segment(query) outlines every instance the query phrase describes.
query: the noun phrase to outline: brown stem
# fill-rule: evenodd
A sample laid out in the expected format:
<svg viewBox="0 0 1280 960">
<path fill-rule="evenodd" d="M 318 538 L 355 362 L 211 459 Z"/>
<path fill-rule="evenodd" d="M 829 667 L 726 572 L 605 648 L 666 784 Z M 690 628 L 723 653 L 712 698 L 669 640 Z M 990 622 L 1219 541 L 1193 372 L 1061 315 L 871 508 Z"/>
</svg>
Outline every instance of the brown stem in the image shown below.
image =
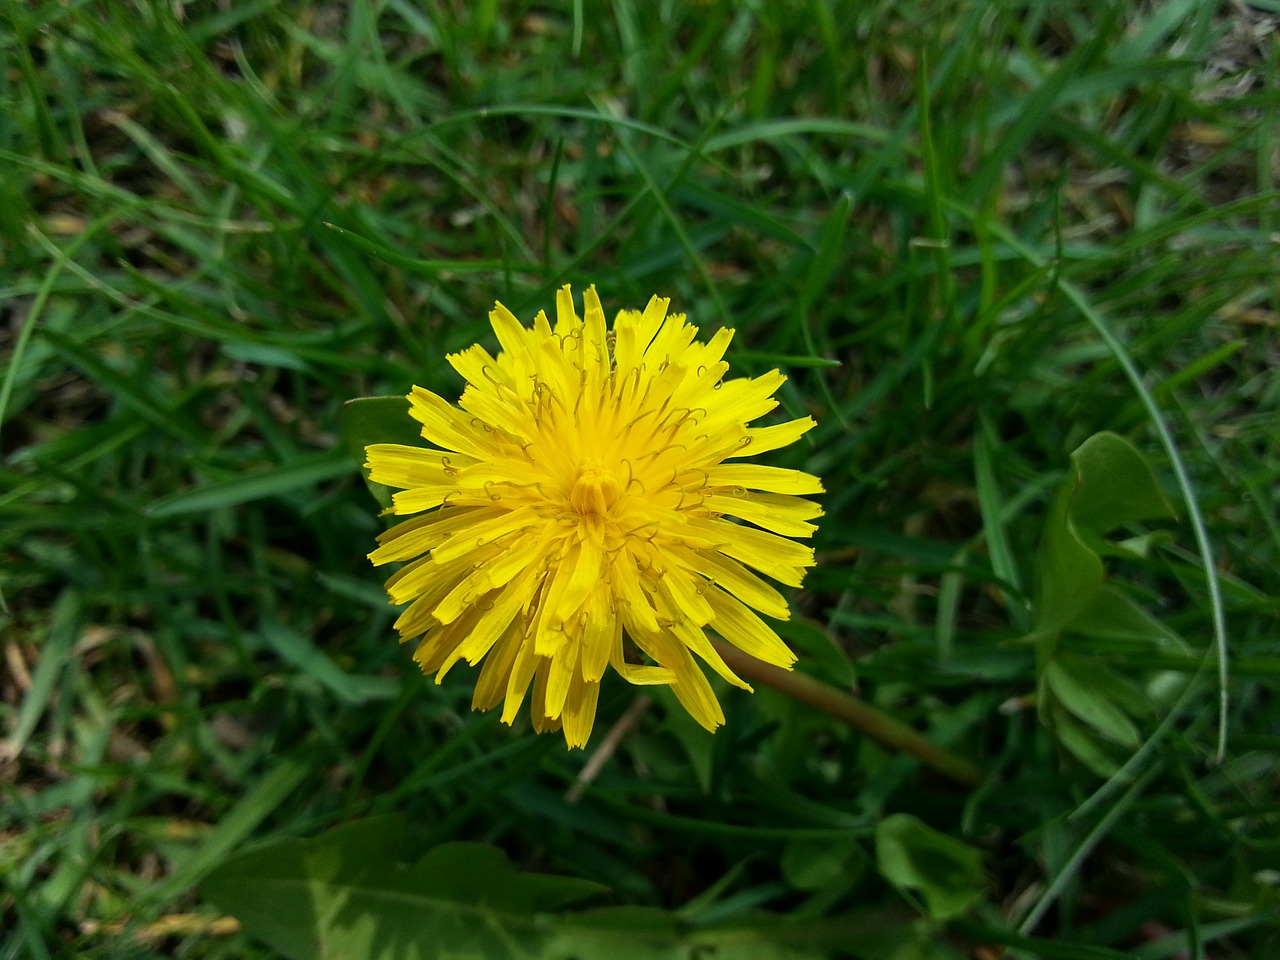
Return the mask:
<svg viewBox="0 0 1280 960">
<path fill-rule="evenodd" d="M 969 787 L 976 787 L 984 781 L 984 773 L 969 761 L 937 745 L 906 724 L 852 695 L 798 671 L 788 671 L 761 661 L 722 641 L 714 640 L 714 645 L 729 667 L 744 678 L 761 682 L 792 698 L 829 714 L 861 731 L 882 745 L 912 755 L 931 769 Z"/>
</svg>

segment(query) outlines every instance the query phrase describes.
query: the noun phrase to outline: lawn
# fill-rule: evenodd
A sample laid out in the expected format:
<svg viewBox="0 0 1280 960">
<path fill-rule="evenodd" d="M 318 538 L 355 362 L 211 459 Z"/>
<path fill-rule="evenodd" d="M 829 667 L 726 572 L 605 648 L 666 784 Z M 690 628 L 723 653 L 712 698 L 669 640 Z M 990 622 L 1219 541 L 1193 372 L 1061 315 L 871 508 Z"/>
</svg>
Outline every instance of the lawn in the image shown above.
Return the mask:
<svg viewBox="0 0 1280 960">
<path fill-rule="evenodd" d="M 528 957 L 1200 960 L 1280 957 L 1280 265 L 1280 6 L 1273 1 L 1045 2 L 579 2 L 0 0 L 0 958 Z M 570 283 L 577 301 L 594 283 L 608 318 L 662 295 L 708 339 L 731 327 L 730 377 L 787 376 L 761 426 L 812 416 L 817 427 L 758 462 L 821 477 L 814 563 L 774 628 L 798 658 L 795 674 L 752 673 L 754 694 L 710 676 L 726 722 L 708 734 L 665 685 L 635 686 L 610 670 L 586 748 L 470 707 L 479 669 L 460 664 L 438 685 L 400 643 L 375 550 L 387 491 L 362 477 L 363 447 L 414 422 L 352 398 L 406 396 L 415 385 L 456 402 L 465 384 L 445 356 L 498 344 L 488 314 L 498 300 L 528 325 Z"/>
</svg>

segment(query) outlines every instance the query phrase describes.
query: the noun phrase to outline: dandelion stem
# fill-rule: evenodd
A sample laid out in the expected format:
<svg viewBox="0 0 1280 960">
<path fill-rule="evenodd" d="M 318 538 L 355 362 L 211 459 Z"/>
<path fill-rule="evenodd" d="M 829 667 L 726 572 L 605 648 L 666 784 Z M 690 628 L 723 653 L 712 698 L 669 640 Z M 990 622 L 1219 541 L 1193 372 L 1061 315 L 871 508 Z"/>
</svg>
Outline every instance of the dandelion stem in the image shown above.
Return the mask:
<svg viewBox="0 0 1280 960">
<path fill-rule="evenodd" d="M 827 713 L 861 731 L 883 746 L 912 755 L 932 770 L 966 786 L 975 787 L 983 782 L 984 774 L 977 766 L 931 741 L 903 722 L 850 694 L 798 671 L 788 671 L 763 662 L 720 640 L 714 640 L 714 646 L 731 669 L 745 678 L 763 683 L 794 699 Z"/>
</svg>

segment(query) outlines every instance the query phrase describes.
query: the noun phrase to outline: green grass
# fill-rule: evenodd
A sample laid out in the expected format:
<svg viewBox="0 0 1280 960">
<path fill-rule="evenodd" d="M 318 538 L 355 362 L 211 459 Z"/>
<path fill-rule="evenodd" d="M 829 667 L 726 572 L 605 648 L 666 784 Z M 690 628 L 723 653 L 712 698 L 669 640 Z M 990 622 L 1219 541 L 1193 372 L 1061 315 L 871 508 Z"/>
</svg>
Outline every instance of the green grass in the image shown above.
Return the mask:
<svg viewBox="0 0 1280 960">
<path fill-rule="evenodd" d="M 965 957 L 975 944 L 1008 944 L 1014 957 L 1266 957 L 1280 953 L 1276 868 L 1280 563 L 1276 63 L 1273 4 L 1014 2 L 559 4 L 0 2 L 0 454 L 0 734 L 0 957 L 267 957 L 245 932 L 150 933 L 160 917 L 217 914 L 193 885 L 250 840 L 312 836 L 357 816 L 404 812 L 414 852 L 454 838 L 500 844 L 521 868 L 588 878 L 612 888 L 610 902 L 679 908 L 695 924 L 773 910 L 818 923 L 868 911 L 854 956 Z M 461 385 L 442 355 L 490 338 L 485 316 L 496 298 L 527 319 L 564 283 L 597 285 L 609 311 L 664 293 L 707 332 L 731 324 L 738 373 L 785 368 L 784 411 L 815 416 L 820 428 L 775 462 L 819 472 L 827 487 L 817 566 L 792 602 L 804 619 L 786 634 L 809 672 L 860 694 L 988 771 L 986 784 L 966 792 L 770 691 L 723 693 L 728 726 L 705 737 L 659 695 L 576 805 L 564 793 L 638 693 L 611 682 L 587 753 L 470 711 L 465 670 L 435 687 L 397 646 L 379 576 L 364 559 L 382 522 L 337 433 L 343 401 L 423 386 L 456 397 Z M 1037 717 L 1034 612 L 1037 543 L 1073 448 L 1108 429 L 1146 453 L 1179 518 L 1149 553 L 1107 560 L 1114 582 L 1183 639 L 1178 651 L 1100 643 L 1089 655 L 1134 682 L 1147 711 L 1131 763 L 1109 779 L 1079 763 Z M 986 895 L 960 919 L 926 923 L 874 866 L 875 822 L 904 811 L 984 852 Z M 817 889 L 802 881 L 816 841 L 848 844 L 843 869 Z"/>
</svg>

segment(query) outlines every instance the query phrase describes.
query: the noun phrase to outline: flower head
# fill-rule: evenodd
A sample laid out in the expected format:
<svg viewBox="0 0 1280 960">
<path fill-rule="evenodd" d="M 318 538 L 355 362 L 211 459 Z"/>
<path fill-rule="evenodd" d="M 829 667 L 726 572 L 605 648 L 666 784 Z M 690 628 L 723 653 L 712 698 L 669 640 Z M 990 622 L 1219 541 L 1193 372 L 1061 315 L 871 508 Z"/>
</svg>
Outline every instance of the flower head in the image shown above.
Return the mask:
<svg viewBox="0 0 1280 960">
<path fill-rule="evenodd" d="M 653 297 L 644 311 L 620 311 L 610 331 L 594 287 L 587 290 L 580 319 L 567 285 L 558 292 L 554 327 L 541 311 L 527 329 L 499 302 L 489 316 L 501 350 L 494 356 L 478 344 L 447 358 L 467 383 L 457 407 L 415 385 L 407 400 L 429 447 L 374 443 L 366 448 L 371 480 L 394 488 L 393 513 L 416 516 L 385 531 L 370 557 L 374 564 L 409 561 L 386 582 L 392 603 L 409 603 L 395 624 L 403 640 L 420 637 L 414 659 L 439 682 L 459 660 L 481 665 L 472 708 L 489 709 L 503 702 L 502 720 L 513 722 L 532 682 L 532 723 L 537 730 L 562 728 L 569 747 L 585 745 L 593 724 L 600 684 L 608 666 L 634 684 L 670 684 L 681 704 L 709 731 L 724 723 L 723 712 L 694 654 L 729 683 L 750 690 L 727 666 L 706 635 L 707 628 L 754 657 L 790 669 L 794 654 L 754 611 L 782 620 L 790 616 L 785 598 L 753 571 L 796 587 L 815 558 L 811 548 L 786 538 L 811 536 L 820 506 L 799 496 L 823 491 L 818 478 L 795 470 L 731 461 L 789 445 L 815 424 L 807 417 L 761 428 L 748 425 L 778 406 L 772 395 L 786 378 L 776 370 L 753 379 L 724 379 L 731 330 L 720 330 L 704 344 L 682 314 L 667 314 L 668 299 Z"/>
</svg>

